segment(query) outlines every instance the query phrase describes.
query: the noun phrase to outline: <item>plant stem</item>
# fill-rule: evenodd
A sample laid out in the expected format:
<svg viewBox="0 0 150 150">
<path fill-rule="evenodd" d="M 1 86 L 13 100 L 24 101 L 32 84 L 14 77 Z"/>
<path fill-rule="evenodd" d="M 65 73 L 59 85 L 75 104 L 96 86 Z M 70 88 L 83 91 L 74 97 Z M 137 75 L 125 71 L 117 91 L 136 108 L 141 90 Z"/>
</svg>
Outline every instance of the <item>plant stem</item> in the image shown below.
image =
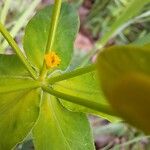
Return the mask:
<svg viewBox="0 0 150 150">
<path fill-rule="evenodd" d="M 72 103 L 80 105 L 91 109 L 95 110 L 99 112 L 105 113 L 113 116 L 117 116 L 117 114 L 112 110 L 111 109 L 109 106 L 104 105 L 94 102 L 90 101 L 86 99 L 81 98 L 69 95 L 56 91 L 49 87 L 42 87 L 42 88 L 44 91 L 49 93 L 52 94 L 52 95 L 62 99 L 65 101 L 72 102 Z"/>
<path fill-rule="evenodd" d="M 50 26 L 49 31 L 48 39 L 45 52 L 46 54 L 52 51 L 53 45 L 55 38 L 56 31 L 58 23 L 58 21 L 60 13 L 61 8 L 62 0 L 55 0 L 54 6 L 52 14 L 52 18 Z M 45 77 L 47 73 L 47 70 L 46 65 L 44 60 L 43 65 L 43 67 L 41 73 L 40 79 L 46 78 Z"/>
<path fill-rule="evenodd" d="M 62 0 L 55 0 L 55 2 L 52 18 L 51 25 L 50 26 L 48 39 L 46 49 L 46 53 L 49 53 L 52 49 L 55 37 L 57 27 L 58 23 L 58 21 L 60 13 Z"/>
<path fill-rule="evenodd" d="M 37 6 L 40 2 L 42 0 L 34 0 L 21 16 L 16 22 L 14 26 L 10 31 L 11 36 L 14 37 L 15 37 L 18 32 L 26 23 L 28 19 L 34 11 Z M 2 44 L 2 48 L 5 50 L 7 48 L 8 44 L 5 40 Z"/>
<path fill-rule="evenodd" d="M 10 45 L 16 53 L 20 59 L 27 69 L 33 78 L 36 79 L 37 78 L 36 75 L 35 71 L 33 69 L 27 59 L 24 55 L 21 50 L 18 46 L 17 44 L 9 33 L 1 23 L 0 24 L 0 31 Z"/>
<path fill-rule="evenodd" d="M 69 72 L 65 73 L 55 77 L 51 77 L 51 78 L 47 80 L 49 84 L 51 84 L 64 80 L 78 76 L 80 76 L 80 75 L 88 73 L 94 71 L 96 69 L 96 65 L 95 64 L 91 64 L 93 65 L 90 65 L 86 67 L 82 68 Z"/>
</svg>

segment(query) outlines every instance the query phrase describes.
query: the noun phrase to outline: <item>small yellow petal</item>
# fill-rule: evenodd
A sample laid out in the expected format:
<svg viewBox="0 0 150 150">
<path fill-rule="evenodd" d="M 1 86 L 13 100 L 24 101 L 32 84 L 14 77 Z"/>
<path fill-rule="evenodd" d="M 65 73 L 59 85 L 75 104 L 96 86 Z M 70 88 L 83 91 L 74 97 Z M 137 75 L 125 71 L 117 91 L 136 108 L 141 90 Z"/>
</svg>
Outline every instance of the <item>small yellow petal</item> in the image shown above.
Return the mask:
<svg viewBox="0 0 150 150">
<path fill-rule="evenodd" d="M 46 53 L 44 58 L 45 60 L 46 66 L 48 69 L 56 67 L 60 64 L 61 60 L 55 52 L 51 52 L 47 54 Z"/>
</svg>

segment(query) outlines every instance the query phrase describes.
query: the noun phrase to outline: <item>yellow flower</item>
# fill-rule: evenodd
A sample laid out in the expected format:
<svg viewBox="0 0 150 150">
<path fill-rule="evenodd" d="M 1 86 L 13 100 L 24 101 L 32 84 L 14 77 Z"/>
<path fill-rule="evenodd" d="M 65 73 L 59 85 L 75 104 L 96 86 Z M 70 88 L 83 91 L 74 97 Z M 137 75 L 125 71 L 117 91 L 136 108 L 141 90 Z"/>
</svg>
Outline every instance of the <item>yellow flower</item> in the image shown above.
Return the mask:
<svg viewBox="0 0 150 150">
<path fill-rule="evenodd" d="M 44 58 L 45 60 L 46 66 L 48 69 L 56 67 L 60 64 L 61 60 L 55 52 L 51 52 L 47 54 L 46 53 Z"/>
</svg>

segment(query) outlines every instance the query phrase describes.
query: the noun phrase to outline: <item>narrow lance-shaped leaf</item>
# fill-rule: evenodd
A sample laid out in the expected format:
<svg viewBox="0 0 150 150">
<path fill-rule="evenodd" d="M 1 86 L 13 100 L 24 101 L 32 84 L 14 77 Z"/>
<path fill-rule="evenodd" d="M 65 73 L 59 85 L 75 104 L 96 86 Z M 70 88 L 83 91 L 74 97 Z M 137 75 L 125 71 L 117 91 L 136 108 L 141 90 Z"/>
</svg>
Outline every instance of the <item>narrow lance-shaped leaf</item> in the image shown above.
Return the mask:
<svg viewBox="0 0 150 150">
<path fill-rule="evenodd" d="M 97 46 L 101 48 L 101 45 L 105 45 L 112 36 L 115 36 L 118 31 L 119 30 L 121 29 L 123 25 L 125 25 L 126 22 L 130 20 L 130 19 L 138 14 L 144 6 L 145 5 L 149 3 L 150 1 L 150 0 L 131 0 L 128 5 L 124 10 L 122 13 L 115 21 L 110 27 L 109 29 L 99 42 L 98 41 Z"/>
</svg>

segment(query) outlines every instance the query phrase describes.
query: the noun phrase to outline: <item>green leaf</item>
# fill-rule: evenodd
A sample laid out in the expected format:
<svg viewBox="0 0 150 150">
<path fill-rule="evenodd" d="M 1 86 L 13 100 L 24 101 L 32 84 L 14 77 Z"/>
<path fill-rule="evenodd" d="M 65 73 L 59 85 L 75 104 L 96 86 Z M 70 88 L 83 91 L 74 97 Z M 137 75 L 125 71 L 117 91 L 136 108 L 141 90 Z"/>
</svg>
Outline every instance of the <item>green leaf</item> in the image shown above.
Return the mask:
<svg viewBox="0 0 150 150">
<path fill-rule="evenodd" d="M 102 88 L 106 96 L 113 107 L 118 113 L 120 115 L 126 120 L 130 123 L 141 129 L 143 129 L 145 132 L 150 133 L 150 125 L 149 127 L 150 122 L 149 120 L 150 112 L 149 108 L 150 104 L 150 91 L 149 93 L 150 85 L 150 51 L 149 49 L 144 47 L 130 46 L 115 46 L 104 50 L 100 55 L 98 59 L 98 64 L 99 74 L 101 82 Z"/>
<path fill-rule="evenodd" d="M 75 113 L 71 112 L 66 109 L 60 104 L 59 100 L 54 97 L 49 95 L 49 94 L 44 93 L 43 98 L 43 103 L 41 107 L 40 116 L 38 121 L 34 129 L 33 130 L 33 137 L 35 145 L 36 150 L 54 150 L 58 149 L 67 150 L 92 150 L 95 148 L 94 147 L 91 135 L 90 127 L 87 119 L 85 115 L 81 113 Z"/>
<path fill-rule="evenodd" d="M 14 55 L 0 55 L 0 121 L 0 150 L 9 150 L 13 148 L 16 144 L 20 142 L 26 137 L 33 127 L 39 114 L 39 110 L 40 100 L 41 90 L 36 88 L 40 87 L 39 86 L 39 83 L 28 76 L 28 74 L 20 60 Z"/>
<path fill-rule="evenodd" d="M 40 69 L 42 68 L 44 57 L 46 46 L 47 41 L 48 39 L 49 27 L 51 20 L 53 5 L 51 5 L 38 12 L 31 20 L 28 24 L 26 28 L 24 40 L 24 48 L 27 56 L 31 63 L 36 67 Z M 73 50 L 73 45 L 79 26 L 78 16 L 76 12 L 72 6 L 67 4 L 68 3 L 64 3 L 62 6 L 57 28 L 55 40 L 54 42 L 52 51 L 55 51 L 57 54 L 61 59 L 61 63 L 59 67 L 63 70 L 67 67 L 70 62 Z"/>
<path fill-rule="evenodd" d="M 0 93 L 14 92 L 15 91 L 27 89 L 33 88 L 37 88 L 40 87 L 40 83 L 33 80 L 29 78 L 17 77 L 0 77 Z"/>
<path fill-rule="evenodd" d="M 39 113 L 40 94 L 39 90 L 24 90 L 22 91 L 10 93 L 1 94 L 0 97 L 1 100 L 0 103 L 0 148 L 2 150 L 9 150 L 13 147 L 18 143 L 22 141 L 28 134 L 31 130 L 34 125 Z"/>
<path fill-rule="evenodd" d="M 96 72 L 95 71 L 93 72 L 87 73 L 76 77 L 65 80 L 58 82 L 57 82 L 53 85 L 53 89 L 60 92 L 67 94 L 69 93 L 69 95 L 79 97 L 89 101 L 99 103 L 97 104 L 103 105 L 107 107 L 109 107 L 109 105 L 104 96 L 103 92 L 101 90 L 100 92 L 99 83 L 96 76 Z M 111 121 L 115 121 L 119 120 L 117 118 L 110 115 L 95 111 L 90 109 L 86 107 L 80 106 L 79 105 L 64 101 L 61 101 L 64 106 L 68 109 L 73 111 L 78 112 L 92 113 L 98 115 L 107 119 Z"/>
<path fill-rule="evenodd" d="M 35 81 L 31 78 L 30 77 L 28 72 L 25 68 L 23 64 L 16 55 L 0 55 L 0 93 L 5 93 L 20 90 L 26 89 L 39 87 L 40 85 L 41 84 L 37 81 Z"/>
<path fill-rule="evenodd" d="M 25 68 L 23 64 L 20 60 L 16 55 L 6 55 L 0 54 L 0 76 L 10 76 L 8 75 L 13 76 L 20 76 L 24 75 L 25 76 L 29 76 L 29 74 L 27 70 Z"/>
</svg>

